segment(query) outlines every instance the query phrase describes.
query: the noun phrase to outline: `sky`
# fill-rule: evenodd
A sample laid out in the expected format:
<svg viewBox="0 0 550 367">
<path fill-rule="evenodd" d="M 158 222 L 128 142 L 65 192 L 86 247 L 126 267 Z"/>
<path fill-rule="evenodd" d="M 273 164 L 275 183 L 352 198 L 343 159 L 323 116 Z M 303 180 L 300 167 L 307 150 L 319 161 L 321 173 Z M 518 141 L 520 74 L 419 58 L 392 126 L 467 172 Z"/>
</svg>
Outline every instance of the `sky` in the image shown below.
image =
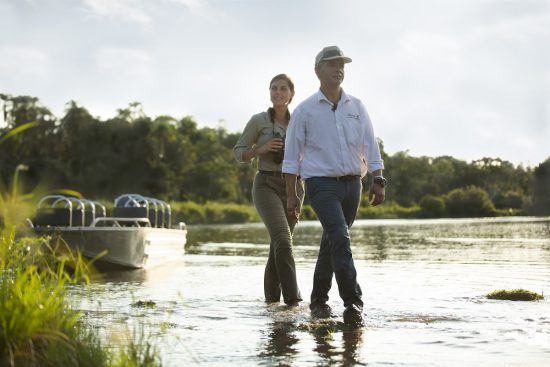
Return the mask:
<svg viewBox="0 0 550 367">
<path fill-rule="evenodd" d="M 528 166 L 536 166 L 550 156 L 550 0 L 468 0 L 454 1 L 432 0 L 339 0 L 0 0 L 0 93 L 35 96 L 58 117 L 62 116 L 67 102 L 75 100 L 96 116 L 107 119 L 133 101 L 141 102 L 148 116 L 170 115 L 176 118 L 192 115 L 200 126 L 224 127 L 231 132 L 241 132 L 251 115 L 270 107 L 268 83 L 275 74 L 288 73 L 296 83 L 296 94 L 291 109 L 318 89 L 319 85 L 313 69 L 315 56 L 324 46 L 337 45 L 354 61 L 347 65 L 343 89 L 363 100 L 372 119 L 376 135 L 383 141 L 386 152 L 408 151 L 413 156 L 433 156 L 449 155 L 468 161 L 485 157 L 499 158 Z"/>
</svg>

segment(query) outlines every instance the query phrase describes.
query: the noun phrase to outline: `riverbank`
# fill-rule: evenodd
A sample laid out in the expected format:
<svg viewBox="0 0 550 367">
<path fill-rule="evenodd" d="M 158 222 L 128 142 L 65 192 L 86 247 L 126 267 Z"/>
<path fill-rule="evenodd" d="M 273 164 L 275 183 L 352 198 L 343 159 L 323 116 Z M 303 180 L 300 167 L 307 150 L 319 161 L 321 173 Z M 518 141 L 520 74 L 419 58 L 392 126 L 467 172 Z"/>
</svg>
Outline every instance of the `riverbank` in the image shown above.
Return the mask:
<svg viewBox="0 0 550 367">
<path fill-rule="evenodd" d="M 251 223 L 260 222 L 260 218 L 252 204 L 244 204 L 213 202 L 211 201 L 201 204 L 194 202 L 188 201 L 186 202 L 171 202 L 173 223 L 182 222 L 189 224 L 222 224 Z M 441 218 L 444 216 L 436 216 L 430 211 L 425 209 L 418 205 L 407 207 L 402 206 L 396 203 L 388 202 L 376 207 L 371 207 L 365 199 L 357 212 L 357 219 L 409 219 L 432 218 Z M 302 209 L 300 219 L 303 220 L 316 220 L 317 218 L 315 213 L 311 206 L 305 204 Z M 522 215 L 522 211 L 517 209 L 506 209 L 504 210 L 494 210 L 494 216 L 518 216 Z M 468 217 L 476 217 L 476 215 L 472 215 Z"/>
</svg>

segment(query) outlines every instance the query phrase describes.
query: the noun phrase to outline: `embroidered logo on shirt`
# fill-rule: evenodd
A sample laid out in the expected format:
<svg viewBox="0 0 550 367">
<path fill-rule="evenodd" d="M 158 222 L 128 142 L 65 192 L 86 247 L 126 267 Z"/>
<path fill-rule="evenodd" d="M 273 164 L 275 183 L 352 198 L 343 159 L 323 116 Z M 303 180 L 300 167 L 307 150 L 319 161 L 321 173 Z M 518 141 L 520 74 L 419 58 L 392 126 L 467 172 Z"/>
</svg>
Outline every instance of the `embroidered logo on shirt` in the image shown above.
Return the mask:
<svg viewBox="0 0 550 367">
<path fill-rule="evenodd" d="M 355 115 L 355 114 L 348 113 L 347 116 L 348 118 L 352 118 L 356 120 L 359 120 L 359 115 Z"/>
</svg>

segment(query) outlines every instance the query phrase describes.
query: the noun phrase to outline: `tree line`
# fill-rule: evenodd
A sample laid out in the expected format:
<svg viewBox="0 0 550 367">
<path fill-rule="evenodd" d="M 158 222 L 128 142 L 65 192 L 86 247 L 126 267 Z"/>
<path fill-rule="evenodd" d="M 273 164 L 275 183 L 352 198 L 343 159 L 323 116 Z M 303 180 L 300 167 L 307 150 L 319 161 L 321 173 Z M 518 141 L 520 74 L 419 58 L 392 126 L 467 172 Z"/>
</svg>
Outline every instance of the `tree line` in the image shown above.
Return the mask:
<svg viewBox="0 0 550 367">
<path fill-rule="evenodd" d="M 5 181 L 13 177 L 17 167 L 29 167 L 21 176 L 28 190 L 40 185 L 50 188 L 67 188 L 81 192 L 85 197 L 110 199 L 122 193 L 135 192 L 172 201 L 247 203 L 251 202 L 251 188 L 256 166 L 239 164 L 234 159 L 232 148 L 241 132 L 232 133 L 223 128 L 199 127 L 191 115 L 180 119 L 165 115 L 153 118 L 146 115 L 138 102 L 132 103 L 127 107 L 117 110 L 116 116 L 107 120 L 95 117 L 85 108 L 74 101 L 67 103 L 63 117 L 57 117 L 35 97 L 0 94 L 0 105 L 5 124 L 0 130 L 0 137 L 12 129 L 32 121 L 36 123 L 35 127 L 13 137 L 0 146 L 0 174 Z M 387 196 L 396 205 L 407 207 L 423 205 L 434 217 L 454 213 L 446 208 L 451 202 L 468 200 L 476 197 L 495 209 L 514 209 L 515 213 L 538 214 L 550 214 L 550 158 L 534 168 L 519 166 L 498 158 L 484 158 L 470 162 L 448 156 L 432 157 L 414 157 L 405 152 L 388 155 L 380 143 L 388 179 Z"/>
</svg>

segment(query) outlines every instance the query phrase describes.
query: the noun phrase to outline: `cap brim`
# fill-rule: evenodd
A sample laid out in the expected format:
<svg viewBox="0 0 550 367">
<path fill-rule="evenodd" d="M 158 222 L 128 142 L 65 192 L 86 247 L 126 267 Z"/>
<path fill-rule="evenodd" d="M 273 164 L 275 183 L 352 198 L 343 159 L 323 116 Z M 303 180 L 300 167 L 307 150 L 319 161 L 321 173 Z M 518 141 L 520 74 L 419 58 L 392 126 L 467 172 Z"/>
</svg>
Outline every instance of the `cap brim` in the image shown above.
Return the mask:
<svg viewBox="0 0 550 367">
<path fill-rule="evenodd" d="M 343 63 L 351 63 L 352 61 L 352 59 L 348 57 L 344 56 L 332 56 L 334 57 L 323 58 L 323 59 L 319 61 L 319 63 L 323 61 L 328 61 L 332 60 L 341 59 L 345 62 Z"/>
</svg>

